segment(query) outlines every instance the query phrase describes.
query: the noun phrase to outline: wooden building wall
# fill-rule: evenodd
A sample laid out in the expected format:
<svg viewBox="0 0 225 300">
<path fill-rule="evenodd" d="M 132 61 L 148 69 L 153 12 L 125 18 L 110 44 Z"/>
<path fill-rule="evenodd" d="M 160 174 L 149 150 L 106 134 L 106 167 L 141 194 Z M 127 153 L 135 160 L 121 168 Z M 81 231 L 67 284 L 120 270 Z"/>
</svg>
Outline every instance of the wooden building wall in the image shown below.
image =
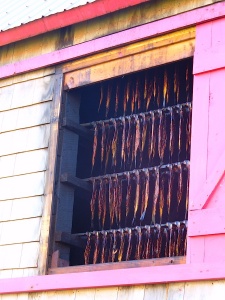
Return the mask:
<svg viewBox="0 0 225 300">
<path fill-rule="evenodd" d="M 140 25 L 168 17 L 187 11 L 212 4 L 217 2 L 221 2 L 223 0 L 195 0 L 187 1 L 177 0 L 175 5 L 169 0 L 152 0 L 139 6 L 133 7 L 98 18 L 90 20 L 70 26 L 31 38 L 19 42 L 4 46 L 0 48 L 0 66 L 3 65 L 12 63 L 39 55 L 52 52 L 52 51 L 75 45 L 117 32 Z"/>
<path fill-rule="evenodd" d="M 53 96 L 54 72 L 53 68 L 46 70 L 41 70 L 25 76 L 20 76 L 0 81 L 0 190 L 0 278 L 11 277 L 20 277 L 38 274 L 37 268 L 39 251 L 40 230 L 44 199 L 45 180 L 48 163 L 48 149 L 50 126 L 50 114 Z"/>
<path fill-rule="evenodd" d="M 219 281 L 194 282 L 184 283 L 176 283 L 153 285 L 147 285 L 124 287 L 118 287 L 95 289 L 72 290 L 66 291 L 58 291 L 35 293 L 28 293 L 5 295 L 0 296 L 0 300 L 45 300 L 50 299 L 84 300 L 157 300 L 187 300 L 200 299 L 209 300 L 213 299 L 220 300 L 224 300 L 225 290 L 225 283 L 224 279 Z"/>
<path fill-rule="evenodd" d="M 50 118 L 54 93 L 55 69 L 50 68 L 6 79 L 0 80 L 0 208 L 0 278 L 18 277 L 29 276 L 38 274 L 38 262 L 40 242 L 40 235 L 44 201 L 46 172 L 48 168 L 48 151 L 50 128 Z M 54 50 L 77 44 L 132 27 L 159 19 L 198 7 L 218 2 L 212 0 L 178 1 L 176 6 L 171 6 L 170 0 L 152 1 L 137 8 L 128 8 L 126 13 L 118 12 L 111 17 L 106 16 L 98 19 L 89 21 L 13 44 L 5 46 L 0 49 L 0 66 L 44 53 L 48 53 Z M 108 298 L 113 300 L 126 299 L 174 299 L 220 299 L 225 295 L 225 281 L 220 281 L 208 282 L 174 283 L 159 285 L 152 285 L 132 287 L 121 287 L 87 290 L 49 292 L 13 295 L 1 295 L 0 299 L 96 299 L 103 299 Z"/>
</svg>

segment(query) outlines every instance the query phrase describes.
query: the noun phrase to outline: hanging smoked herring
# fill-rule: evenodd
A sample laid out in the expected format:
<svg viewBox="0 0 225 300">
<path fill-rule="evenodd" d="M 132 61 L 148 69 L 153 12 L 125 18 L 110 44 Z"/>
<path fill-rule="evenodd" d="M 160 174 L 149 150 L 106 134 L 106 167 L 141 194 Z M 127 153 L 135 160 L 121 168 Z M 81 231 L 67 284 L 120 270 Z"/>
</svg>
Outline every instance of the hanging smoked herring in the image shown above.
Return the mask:
<svg viewBox="0 0 225 300">
<path fill-rule="evenodd" d="M 141 215 L 140 220 L 142 221 L 144 220 L 147 208 L 149 199 L 149 172 L 146 168 L 144 171 L 144 189 L 142 186 L 142 194 L 141 211 Z"/>
<path fill-rule="evenodd" d="M 139 171 L 135 170 L 135 174 L 136 188 L 135 194 L 134 205 L 134 214 L 132 224 L 134 224 L 136 220 L 136 217 L 139 204 L 140 192 L 140 176 Z"/>
<path fill-rule="evenodd" d="M 94 229 L 94 223 L 95 211 L 95 207 L 97 199 L 98 190 L 97 185 L 97 180 L 95 179 L 93 179 L 92 183 L 93 187 L 92 191 L 92 195 L 90 203 L 91 217 L 91 228 Z"/>
<path fill-rule="evenodd" d="M 152 220 L 153 224 L 155 224 L 156 210 L 157 203 L 159 196 L 159 170 L 156 166 L 154 169 L 155 184 L 153 198 L 152 216 Z"/>
<path fill-rule="evenodd" d="M 86 247 L 84 253 L 84 257 L 85 265 L 89 264 L 90 255 L 91 241 L 91 233 L 87 233 L 86 236 L 87 234 L 87 242 Z"/>
<path fill-rule="evenodd" d="M 92 160 L 92 169 L 91 173 L 93 173 L 93 171 L 96 159 L 96 155 L 98 143 L 98 127 L 97 123 L 94 123 L 94 134 L 93 145 Z"/>
</svg>

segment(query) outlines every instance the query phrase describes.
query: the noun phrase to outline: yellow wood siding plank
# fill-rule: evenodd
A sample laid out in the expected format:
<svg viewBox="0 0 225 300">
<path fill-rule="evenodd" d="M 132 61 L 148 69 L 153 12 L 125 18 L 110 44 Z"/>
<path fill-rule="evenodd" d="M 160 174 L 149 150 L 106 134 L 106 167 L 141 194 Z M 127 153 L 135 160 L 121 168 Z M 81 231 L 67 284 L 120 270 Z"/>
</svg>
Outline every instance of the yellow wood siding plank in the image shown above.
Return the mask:
<svg viewBox="0 0 225 300">
<path fill-rule="evenodd" d="M 168 285 L 168 289 L 167 300 L 181 300 L 181 299 L 183 300 L 185 287 L 185 283 L 181 282 L 182 283 L 173 283 Z"/>
<path fill-rule="evenodd" d="M 0 269 L 4 269 L 19 268 L 20 266 L 20 259 L 22 251 L 22 244 L 16 244 L 12 245 L 0 246 L 0 258 L 1 256 L 0 265 Z"/>
<path fill-rule="evenodd" d="M 166 300 L 167 298 L 167 291 L 168 287 L 167 284 L 162 284 L 158 285 L 146 285 L 145 287 L 145 291 L 144 300 Z"/>
<path fill-rule="evenodd" d="M 34 196 L 43 195 L 44 191 L 45 181 L 45 172 L 37 172 L 39 173 L 34 173 L 18 176 L 11 177 L 0 179 L 0 200 L 8 200 L 12 199 L 30 197 Z"/>
<path fill-rule="evenodd" d="M 143 285 L 139 286 L 135 286 L 123 287 L 119 287 L 118 293 L 117 300 L 142 300 L 144 299 L 145 287 L 146 286 Z"/>
<path fill-rule="evenodd" d="M 118 291 L 118 287 L 109 287 L 111 288 L 106 288 L 96 289 L 95 292 L 95 298 L 93 299 L 98 300 L 106 300 L 104 299 L 111 300 L 115 300 L 117 299 Z"/>
<path fill-rule="evenodd" d="M 22 249 L 21 257 L 20 262 L 20 267 L 22 268 L 33 267 L 37 267 L 39 250 L 39 242 L 32 242 L 30 243 L 24 243 Z M 34 231 L 38 231 L 37 230 L 34 226 Z M 32 237 L 35 238 L 35 236 Z"/>
<path fill-rule="evenodd" d="M 194 282 L 186 283 L 185 286 L 184 298 L 181 300 L 199 299 L 210 300 L 214 299 L 219 300 L 224 300 L 225 290 L 225 283 L 224 279 L 219 281 L 212 281 Z"/>
<path fill-rule="evenodd" d="M 49 68 L 41 69 L 37 70 L 18 75 L 3 79 L 0 79 L 0 87 L 4 87 L 19 83 L 25 82 L 27 81 L 45 77 L 46 76 L 55 74 L 55 67 L 47 67 Z"/>
<path fill-rule="evenodd" d="M 47 166 L 48 153 L 48 149 L 41 149 L 37 150 L 15 154 L 0 157 L 0 178 L 8 177 L 13 176 L 42 171 L 46 170 Z"/>
<path fill-rule="evenodd" d="M 194 51 L 194 38 L 187 43 L 186 41 L 179 43 L 174 44 L 144 52 L 119 59 L 107 62 L 91 67 L 86 68 L 65 74 L 65 81 L 64 88 L 69 89 L 89 84 L 111 78 L 148 68 L 163 64 L 182 59 L 192 56 Z"/>
<path fill-rule="evenodd" d="M 3 133 L 0 136 L 0 146 L 1 144 L 0 152 L 0 156 L 13 154 L 28 151 L 34 150 L 42 148 L 46 148 L 48 146 L 49 134 L 49 125 L 42 125 L 40 126 L 34 127 L 26 129 L 23 129 L 15 131 Z"/>
<path fill-rule="evenodd" d="M 50 122 L 50 116 L 51 102 L 49 101 L 50 102 L 45 102 L 40 104 L 32 105 L 27 107 L 9 110 L 10 111 L 5 111 L 0 113 L 0 118 L 2 121 L 0 125 L 0 133 L 1 133 L 18 129 L 21 129 L 34 126 L 45 124 Z"/>
<path fill-rule="evenodd" d="M 54 76 L 47 76 L 41 78 L 30 80 L 12 85 L 0 87 L 0 111 L 18 108 L 21 107 L 25 107 L 30 105 L 52 100 L 53 96 L 53 92 Z"/>
<path fill-rule="evenodd" d="M 115 60 L 119 58 L 123 58 L 131 55 L 167 46 L 169 44 L 173 44 L 184 41 L 191 40 L 195 39 L 195 27 L 191 27 L 189 28 L 180 30 L 176 32 L 166 34 L 166 35 L 159 36 L 133 43 L 128 45 L 89 56 L 85 58 L 75 60 L 75 61 L 63 64 L 63 69 L 62 67 L 63 72 L 68 72 L 71 70 L 75 70 L 82 69 L 86 67 L 92 67 L 95 65 L 109 61 Z"/>
<path fill-rule="evenodd" d="M 12 202 L 11 214 L 10 215 L 10 220 L 15 220 L 27 218 L 36 217 L 41 216 L 42 214 L 44 200 L 44 196 L 35 196 L 37 197 L 33 197 L 20 199 L 8 200 Z M 0 203 L 0 204 L 8 201 L 1 201 Z"/>
<path fill-rule="evenodd" d="M 7 278 L 12 278 L 23 277 L 34 276 L 38 274 L 38 269 L 36 268 L 32 268 L 28 267 L 30 268 L 11 269 L 0 270 L 0 279 Z M 3 247 L 7 247 L 9 246 L 5 246 Z M 11 247 L 10 245 L 9 247 Z"/>
<path fill-rule="evenodd" d="M 32 242 L 39 241 L 40 233 L 40 223 L 41 219 L 42 218 L 39 217 L 35 218 L 19 220 L 4 222 L 2 224 L 2 230 L 0 238 L 0 245 L 6 245 L 20 243 Z M 26 252 L 27 246 L 22 250 Z M 29 266 L 32 267 L 34 266 Z"/>
<path fill-rule="evenodd" d="M 85 289 L 81 290 L 77 290 L 76 292 L 76 296 L 75 300 L 94 300 L 95 298 L 95 289 Z"/>
</svg>

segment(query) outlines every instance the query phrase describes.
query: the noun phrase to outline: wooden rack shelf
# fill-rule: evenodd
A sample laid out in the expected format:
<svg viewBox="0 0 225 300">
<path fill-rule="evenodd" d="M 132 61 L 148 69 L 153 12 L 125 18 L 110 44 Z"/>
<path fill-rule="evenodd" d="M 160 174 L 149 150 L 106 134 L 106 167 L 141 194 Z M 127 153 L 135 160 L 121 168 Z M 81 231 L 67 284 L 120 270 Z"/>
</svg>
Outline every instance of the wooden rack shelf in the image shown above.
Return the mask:
<svg viewBox="0 0 225 300">
<path fill-rule="evenodd" d="M 123 116 L 104 120 L 94 121 L 87 123 L 81 123 L 80 126 L 85 128 L 86 127 L 92 127 L 96 124 L 106 123 L 104 124 L 112 123 L 112 121 L 120 121 L 124 118 L 126 119 L 140 117 L 143 115 L 150 115 L 151 113 L 155 113 L 164 112 L 162 111 L 168 112 L 172 110 L 172 109 L 176 109 L 180 110 L 183 107 L 191 107 L 193 103 L 189 102 L 184 102 L 186 103 L 178 104 L 176 105 L 163 108 L 149 111 L 141 113 L 128 115 Z"/>
<path fill-rule="evenodd" d="M 108 263 L 104 263 L 92 265 L 82 265 L 65 267 L 51 268 L 48 270 L 48 274 L 61 274 L 68 273 L 89 272 L 96 271 L 122 269 L 133 268 L 151 266 L 173 265 L 178 264 L 185 264 L 186 262 L 186 257 L 184 256 L 177 256 L 175 257 L 156 258 L 154 259 L 137 260 L 129 261 L 116 262 Z"/>
<path fill-rule="evenodd" d="M 93 234 L 93 235 L 101 233 L 106 233 L 125 232 L 139 230 L 151 228 L 155 228 L 159 230 L 162 228 L 170 228 L 171 230 L 172 226 L 174 226 L 179 229 L 180 225 L 184 225 L 186 229 L 188 226 L 188 222 L 189 221 L 185 220 L 183 221 L 170 222 L 163 224 L 158 224 L 142 226 L 130 227 L 132 228 L 125 227 L 127 228 L 111 229 L 107 230 L 97 231 L 82 233 L 72 234 L 64 232 L 56 232 L 55 235 L 55 242 L 57 242 L 84 249 L 86 246 L 87 236 Z"/>
</svg>

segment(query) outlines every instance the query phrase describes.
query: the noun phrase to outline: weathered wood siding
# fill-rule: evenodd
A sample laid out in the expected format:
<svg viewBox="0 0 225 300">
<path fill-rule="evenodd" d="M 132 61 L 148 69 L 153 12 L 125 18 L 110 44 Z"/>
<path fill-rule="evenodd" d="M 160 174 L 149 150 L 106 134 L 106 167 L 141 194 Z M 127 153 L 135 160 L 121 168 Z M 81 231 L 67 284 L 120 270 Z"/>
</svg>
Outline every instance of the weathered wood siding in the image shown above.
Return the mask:
<svg viewBox="0 0 225 300">
<path fill-rule="evenodd" d="M 38 273 L 37 267 L 39 252 L 40 230 L 43 207 L 45 199 L 44 194 L 46 173 L 48 162 L 48 151 L 50 124 L 50 115 L 53 93 L 54 74 L 50 75 L 54 70 L 51 69 L 47 70 L 42 70 L 29 74 L 0 81 L 0 190 L 0 278 L 19 277 L 34 275 Z"/>
<path fill-rule="evenodd" d="M 38 273 L 38 262 L 40 243 L 40 236 L 43 213 L 43 209 L 46 178 L 46 172 L 48 168 L 48 152 L 50 128 L 50 117 L 52 109 L 54 78 L 54 68 L 45 69 L 6 79 L 0 80 L 0 200 L 0 278 L 19 277 L 34 275 Z M 129 28 L 217 2 L 221 0 L 176 1 L 176 5 L 169 0 L 152 1 L 148 3 L 106 16 L 35 37 L 13 44 L 5 46 L 0 49 L 0 66 L 22 60 L 38 55 L 87 41 Z M 103 299 L 107 298 L 116 299 L 191 299 L 197 295 L 205 299 L 219 298 L 216 293 L 225 293 L 224 281 L 210 283 L 185 283 L 150 286 L 130 287 L 62 292 L 49 292 L 37 294 L 20 294 L 17 299 L 69 298 L 74 299 Z M 16 299 L 16 295 L 1 296 L 1 299 Z M 48 238 L 48 231 L 46 231 L 46 241 Z"/>
<path fill-rule="evenodd" d="M 46 53 L 49 53 L 55 50 L 78 44 L 130 28 L 143 24 L 144 24 L 175 15 L 183 12 L 191 10 L 218 2 L 223 0 L 197 0 L 187 1 L 177 0 L 175 6 L 172 0 L 162 0 L 160 1 L 152 0 L 139 6 L 132 7 L 98 18 L 90 20 L 60 29 L 12 44 L 4 46 L 0 49 L 0 66 L 3 65 L 12 63 Z"/>
<path fill-rule="evenodd" d="M 28 293 L 5 295 L 0 296 L 0 300 L 7 300 L 11 299 L 26 300 L 64 299 L 75 300 L 119 300 L 193 300 L 191 299 L 200 300 L 200 299 L 209 300 L 214 299 L 219 300 L 223 300 L 225 293 L 225 280 L 219 281 L 192 282 L 186 283 L 175 283 L 155 285 L 148 285 L 125 287 L 119 287 L 95 289 L 72 290 L 66 291 L 58 291 L 35 293 Z"/>
</svg>

